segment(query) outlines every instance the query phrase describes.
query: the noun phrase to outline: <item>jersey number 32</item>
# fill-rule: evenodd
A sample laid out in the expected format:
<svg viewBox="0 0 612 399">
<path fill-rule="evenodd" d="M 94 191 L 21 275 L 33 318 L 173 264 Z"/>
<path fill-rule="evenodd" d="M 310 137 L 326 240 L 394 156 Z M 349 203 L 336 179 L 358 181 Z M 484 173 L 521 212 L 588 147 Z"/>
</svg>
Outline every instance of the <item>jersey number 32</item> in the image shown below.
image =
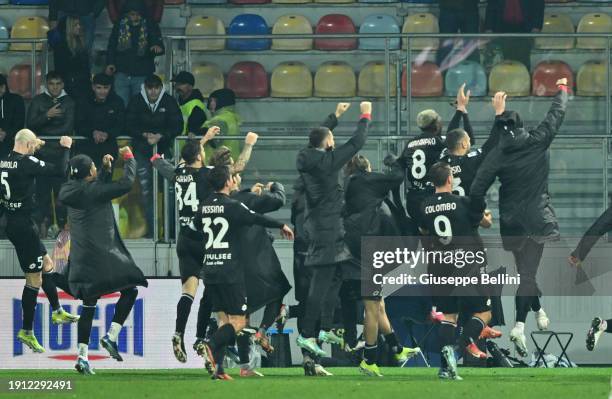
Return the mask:
<svg viewBox="0 0 612 399">
<path fill-rule="evenodd" d="M 207 217 L 202 219 L 203 231 L 206 236 L 206 240 L 205 249 L 207 250 L 211 248 L 216 249 L 227 249 L 229 246 L 227 241 L 224 241 L 225 235 L 227 234 L 229 227 L 229 223 L 225 218 L 221 217 L 215 217 L 214 219 Z"/>
</svg>

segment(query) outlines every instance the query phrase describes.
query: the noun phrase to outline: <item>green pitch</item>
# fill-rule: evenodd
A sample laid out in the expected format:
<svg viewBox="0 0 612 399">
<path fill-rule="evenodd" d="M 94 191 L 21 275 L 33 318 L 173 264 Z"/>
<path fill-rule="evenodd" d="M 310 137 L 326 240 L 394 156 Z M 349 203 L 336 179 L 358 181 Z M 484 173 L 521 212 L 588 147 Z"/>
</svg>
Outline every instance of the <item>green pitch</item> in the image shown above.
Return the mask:
<svg viewBox="0 0 612 399">
<path fill-rule="evenodd" d="M 572 398 L 607 399 L 611 393 L 612 368 L 542 369 L 477 369 L 459 368 L 464 381 L 438 381 L 435 368 L 382 368 L 384 377 L 377 379 L 360 375 L 356 368 L 329 368 L 335 377 L 304 377 L 301 368 L 285 369 L 260 369 L 266 376 L 262 378 L 239 379 L 236 370 L 229 370 L 235 381 L 212 381 L 203 370 L 96 370 L 97 375 L 84 377 L 69 371 L 0 371 L 0 381 L 5 385 L 7 378 L 18 379 L 72 378 L 75 390 L 71 393 L 0 393 L 0 397 L 13 398 L 82 398 L 86 399 L 149 398 L 177 399 L 186 398 L 223 398 L 308 399 L 341 398 L 388 399 L 401 398 L 432 399 L 439 398 L 494 399 L 511 398 L 525 399 L 529 398 L 548 399 Z"/>
</svg>

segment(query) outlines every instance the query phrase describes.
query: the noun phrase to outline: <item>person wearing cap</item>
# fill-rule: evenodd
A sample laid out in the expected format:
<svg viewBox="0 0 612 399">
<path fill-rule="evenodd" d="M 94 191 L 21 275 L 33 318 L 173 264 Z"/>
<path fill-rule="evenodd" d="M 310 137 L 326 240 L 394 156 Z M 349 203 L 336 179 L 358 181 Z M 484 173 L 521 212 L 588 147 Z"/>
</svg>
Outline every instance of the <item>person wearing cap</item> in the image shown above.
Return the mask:
<svg viewBox="0 0 612 399">
<path fill-rule="evenodd" d="M 179 97 L 178 102 L 183 117 L 184 125 L 182 135 L 200 135 L 204 133 L 202 127 L 206 121 L 207 117 L 206 112 L 206 108 L 202 94 L 199 89 L 195 89 L 195 79 L 193 75 L 186 71 L 181 71 L 171 80 L 175 85 L 175 89 Z"/>
<path fill-rule="evenodd" d="M 181 132 L 183 128 L 183 119 L 178 105 L 175 99 L 167 92 L 160 78 L 155 75 L 150 75 L 145 81 L 141 88 L 141 93 L 133 97 L 128 105 L 126 113 L 126 132 L 133 137 L 132 143 L 137 163 L 137 172 L 142 191 L 142 197 L 149 233 L 152 237 L 154 212 L 153 205 L 153 180 L 152 167 L 149 160 L 154 153 L 155 145 L 159 154 L 171 159 L 175 139 Z"/>
<path fill-rule="evenodd" d="M 10 92 L 5 75 L 0 74 L 0 157 L 7 155 L 12 149 L 14 145 L 14 139 L 17 132 L 25 126 L 25 104 L 23 98 L 16 94 Z"/>
<path fill-rule="evenodd" d="M 118 152 L 117 137 L 122 134 L 125 122 L 125 107 L 120 97 L 112 91 L 113 78 L 101 72 L 93 77 L 91 85 L 91 95 L 77 104 L 76 123 L 77 134 L 87 139 L 78 146 L 79 152 L 86 154 L 93 159 L 96 167 L 101 168 L 103 155 L 109 154 L 116 158 Z"/>
<path fill-rule="evenodd" d="M 162 55 L 165 51 L 160 28 L 158 24 L 152 20 L 145 18 L 146 10 L 142 1 L 128 0 L 123 9 L 122 17 L 115 23 L 108 42 L 106 73 L 115 77 L 115 91 L 123 100 L 125 105 L 129 102 L 131 97 L 139 93 L 145 78 L 155 72 L 155 57 Z"/>
<path fill-rule="evenodd" d="M 71 249 L 67 266 L 60 277 L 64 284 L 58 284 L 73 296 L 84 301 L 78 325 L 78 355 L 75 367 L 81 374 L 95 374 L 88 361 L 88 348 L 92 323 L 96 310 L 96 302 L 101 296 L 119 291 L 121 295 L 116 305 L 113 318 L 106 335 L 100 339 L 100 343 L 116 361 L 122 361 L 117 344 L 119 334 L 135 302 L 138 292 L 136 286 L 148 286 L 146 278 L 128 251 L 120 235 L 115 219 L 111 201 L 128 193 L 131 189 L 135 179 L 136 163 L 129 147 L 122 147 L 119 153 L 123 160 L 124 170 L 123 176 L 117 181 L 112 181 L 112 163 L 115 159 L 110 155 L 104 155 L 103 167 L 99 175 L 93 160 L 85 154 L 78 155 L 69 160 L 70 180 L 62 186 L 58 197 L 69 209 L 71 237 Z"/>
<path fill-rule="evenodd" d="M 207 109 L 214 115 L 204 123 L 204 128 L 208 129 L 213 126 L 218 126 L 220 130 L 219 136 L 225 137 L 230 136 L 240 136 L 240 128 L 242 121 L 236 110 L 236 97 L 234 92 L 229 89 L 220 89 L 211 93 L 208 99 Z M 216 148 L 220 146 L 225 146 L 229 148 L 233 159 L 238 159 L 240 152 L 240 144 L 238 140 L 228 140 L 216 139 L 211 141 L 207 147 L 206 156 L 211 158 L 212 154 L 211 147 Z"/>
</svg>

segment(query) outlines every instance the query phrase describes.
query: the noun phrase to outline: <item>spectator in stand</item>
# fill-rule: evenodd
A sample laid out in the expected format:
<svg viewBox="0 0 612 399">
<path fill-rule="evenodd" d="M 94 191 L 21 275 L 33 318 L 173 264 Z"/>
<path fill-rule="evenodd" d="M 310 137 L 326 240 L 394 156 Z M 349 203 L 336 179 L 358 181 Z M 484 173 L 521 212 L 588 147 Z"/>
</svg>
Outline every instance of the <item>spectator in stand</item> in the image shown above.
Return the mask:
<svg viewBox="0 0 612 399">
<path fill-rule="evenodd" d="M 15 134 L 25 126 L 25 106 L 24 101 L 19 95 L 11 93 L 8 86 L 6 76 L 0 73 L 0 158 L 4 157 L 13 149 Z"/>
<path fill-rule="evenodd" d="M 90 59 L 86 44 L 85 32 L 79 18 L 72 16 L 66 16 L 61 19 L 57 28 L 59 34 L 55 36 L 55 40 L 50 40 L 49 42 L 53 49 L 55 71 L 61 75 L 63 79 L 66 92 L 74 99 L 78 101 L 85 98 L 90 93 Z"/>
<path fill-rule="evenodd" d="M 207 120 L 206 109 L 203 96 L 199 89 L 194 89 L 195 82 L 195 78 L 190 72 L 182 71 L 175 76 L 172 81 L 175 85 L 175 89 L 179 96 L 178 100 L 184 122 L 183 135 L 201 135 L 205 134 L 202 127 Z"/>
<path fill-rule="evenodd" d="M 489 0 L 486 9 L 485 28 L 486 32 L 505 33 L 536 33 L 541 31 L 544 17 L 545 0 Z M 522 38 L 496 39 L 500 45 L 505 59 L 518 61 L 522 63 L 530 70 L 530 55 L 533 40 Z"/>
<path fill-rule="evenodd" d="M 183 129 L 183 121 L 180 109 L 174 97 L 167 93 L 160 78 L 155 75 L 150 75 L 145 80 L 140 93 L 130 100 L 126 113 L 126 129 L 129 135 L 133 137 L 132 145 L 137 163 L 137 174 L 140 181 L 148 230 L 147 237 L 152 237 L 154 220 L 152 168 L 150 158 L 155 154 L 153 146 L 157 145 L 157 154 L 164 154 L 167 158 L 171 158 L 175 137 L 179 135 Z"/>
<path fill-rule="evenodd" d="M 447 33 L 452 34 L 459 33 L 479 33 L 480 29 L 479 4 L 479 0 L 440 0 L 439 5 L 440 12 L 439 19 L 439 23 L 440 33 Z M 478 40 L 463 41 L 463 47 L 460 53 L 456 54 L 452 59 L 448 57 L 453 55 L 453 49 L 458 40 L 450 39 L 442 39 L 442 44 L 437 54 L 437 62 L 441 69 L 445 70 L 467 58 L 476 62 L 480 62 L 480 54 L 478 50 Z"/>
<path fill-rule="evenodd" d="M 235 105 L 235 93 L 229 89 L 220 89 L 211 93 L 208 99 L 207 107 L 213 116 L 205 122 L 204 127 L 207 129 L 213 126 L 218 126 L 220 130 L 219 136 L 227 137 L 232 136 L 236 137 L 240 135 L 240 131 L 241 119 L 236 110 Z M 230 148 L 232 159 L 238 159 L 240 152 L 240 144 L 239 140 L 224 140 L 214 139 L 207 143 L 206 157 L 210 159 L 211 151 L 210 147 L 215 148 L 222 145 Z"/>
<path fill-rule="evenodd" d="M 62 18 L 69 15 L 78 17 L 81 23 L 85 38 L 85 44 L 88 54 L 92 49 L 95 36 L 96 23 L 96 19 L 104 8 L 104 0 L 49 0 L 49 14 L 48 18 L 50 23 L 50 28 L 54 29 Z"/>
<path fill-rule="evenodd" d="M 42 93 L 32 99 L 27 112 L 27 127 L 36 132 L 41 139 L 45 140 L 45 136 L 72 136 L 74 131 L 75 101 L 64 91 L 64 82 L 61 75 L 53 71 L 47 74 L 45 86 Z M 34 218 L 40 225 L 41 238 L 46 238 L 49 233 L 53 238 L 66 223 L 66 208 L 57 205 L 56 199 L 61 185 L 65 179 L 61 177 L 45 177 L 36 181 L 36 196 L 38 205 Z M 57 164 L 61 163 L 62 152 L 58 141 L 47 140 L 46 144 L 36 153 L 37 157 L 43 161 Z M 48 231 L 49 226 L 53 226 L 53 231 Z M 56 205 L 54 210 L 52 204 Z"/>
<path fill-rule="evenodd" d="M 118 149 L 117 138 L 122 133 L 125 121 L 125 107 L 120 97 L 112 91 L 112 77 L 101 73 L 94 76 L 91 86 L 92 90 L 90 96 L 77 104 L 76 130 L 78 135 L 86 138 L 85 142 L 79 144 L 79 151 L 89 156 L 94 162 L 97 168 L 101 169 L 103 156 L 110 153 L 117 160 Z"/>
<path fill-rule="evenodd" d="M 128 0 L 124 8 L 121 19 L 114 26 L 108 44 L 106 73 L 115 76 L 115 91 L 121 97 L 125 104 L 129 103 L 131 97 L 139 93 L 145 78 L 155 72 L 155 57 L 164 54 L 164 47 L 160 29 L 158 24 L 145 17 L 144 5 L 138 0 Z"/>
<path fill-rule="evenodd" d="M 146 17 L 154 21 L 159 24 L 162 18 L 164 6 L 164 0 L 140 0 L 143 4 L 146 10 Z M 107 5 L 109 17 L 113 23 L 116 23 L 120 18 L 122 10 L 128 0 L 107 0 Z"/>
</svg>

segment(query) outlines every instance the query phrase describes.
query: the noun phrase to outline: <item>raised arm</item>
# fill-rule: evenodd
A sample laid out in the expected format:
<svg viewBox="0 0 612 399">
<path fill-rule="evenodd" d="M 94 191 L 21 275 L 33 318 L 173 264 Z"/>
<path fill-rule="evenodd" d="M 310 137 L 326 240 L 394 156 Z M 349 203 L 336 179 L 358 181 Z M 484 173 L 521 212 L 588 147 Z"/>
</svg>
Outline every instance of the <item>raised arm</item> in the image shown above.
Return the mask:
<svg viewBox="0 0 612 399">
<path fill-rule="evenodd" d="M 272 183 L 268 183 L 268 190 L 259 190 L 262 192 L 258 195 L 251 195 L 248 203 L 245 203 L 248 207 L 258 213 L 263 214 L 276 211 L 285 205 L 286 197 L 284 187 L 281 183 L 276 182 Z"/>
<path fill-rule="evenodd" d="M 487 156 L 479 168 L 470 189 L 470 198 L 475 209 L 485 208 L 486 204 L 485 197 L 488 190 L 494 182 L 497 175 L 497 164 L 498 160 L 497 157 L 491 156 Z"/>
<path fill-rule="evenodd" d="M 91 198 L 98 202 L 107 202 L 127 194 L 131 189 L 135 180 L 136 168 L 136 162 L 132 153 L 128 146 L 120 149 L 120 154 L 123 158 L 124 162 L 124 172 L 122 177 L 118 181 L 104 182 L 92 185 L 91 191 L 88 194 Z"/>
<path fill-rule="evenodd" d="M 173 183 L 176 175 L 174 165 L 160 156 L 159 154 L 155 154 L 151 159 L 152 165 L 161 174 L 163 178 Z"/>
<path fill-rule="evenodd" d="M 352 137 L 345 143 L 334 150 L 331 154 L 331 165 L 329 165 L 332 170 L 339 170 L 356 154 L 363 148 L 367 139 L 368 129 L 371 118 L 372 106 L 371 102 L 362 102 L 360 106 L 361 114 L 357 128 Z"/>
<path fill-rule="evenodd" d="M 258 135 L 252 132 L 248 132 L 245 138 L 245 143 L 241 153 L 238 158 L 234 164 L 234 171 L 238 173 L 243 171 L 248 163 L 250 159 L 252 153 L 253 147 L 256 143 L 258 139 Z"/>
<path fill-rule="evenodd" d="M 475 145 L 475 139 L 472 127 L 468 116 L 467 107 L 470 99 L 471 91 L 469 90 L 465 94 L 465 82 L 459 88 L 456 100 L 456 111 L 448 126 L 448 131 L 456 129 L 460 127 L 460 122 L 463 122 L 463 128 L 469 136 L 471 145 Z"/>
<path fill-rule="evenodd" d="M 567 79 L 562 79 L 557 82 L 559 89 L 559 91 L 554 98 L 551 106 L 544 120 L 540 123 L 536 129 L 530 132 L 531 140 L 535 142 L 535 144 L 540 144 L 547 148 L 548 148 L 557 134 L 564 120 L 567 104 L 569 97 L 569 89 L 567 86 Z"/>
<path fill-rule="evenodd" d="M 68 166 L 70 155 L 70 150 L 72 143 L 72 138 L 67 136 L 62 136 L 60 139 L 60 146 L 62 153 L 61 161 L 57 164 L 41 161 L 33 157 L 29 158 L 34 161 L 28 164 L 29 169 L 28 173 L 35 176 L 65 177 L 67 176 Z M 40 140 L 40 146 L 44 145 L 44 141 Z"/>
</svg>

